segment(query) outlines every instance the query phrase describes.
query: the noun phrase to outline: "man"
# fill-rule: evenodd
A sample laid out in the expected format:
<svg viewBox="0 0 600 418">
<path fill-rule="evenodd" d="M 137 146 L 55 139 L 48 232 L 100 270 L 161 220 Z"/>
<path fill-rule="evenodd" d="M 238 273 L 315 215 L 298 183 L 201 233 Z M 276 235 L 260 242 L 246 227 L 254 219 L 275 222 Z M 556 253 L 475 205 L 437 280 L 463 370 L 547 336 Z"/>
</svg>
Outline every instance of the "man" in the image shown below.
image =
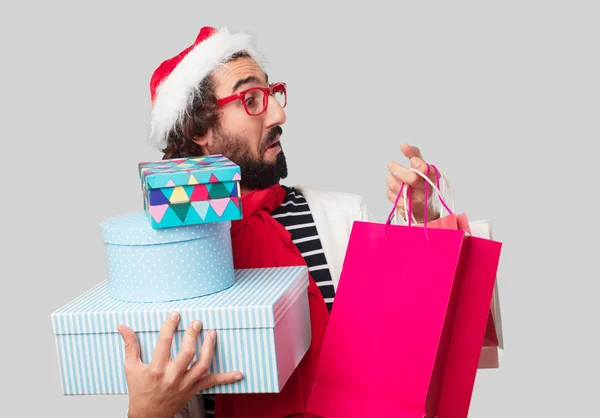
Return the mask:
<svg viewBox="0 0 600 418">
<path fill-rule="evenodd" d="M 150 137 L 164 152 L 164 159 L 221 153 L 239 165 L 242 173 L 241 183 L 243 219 L 232 223 L 232 238 L 235 268 L 244 268 L 307 264 L 310 276 L 309 295 L 313 337 L 310 349 L 280 394 L 228 395 L 224 398 L 194 395 L 207 387 L 232 382 L 242 377 L 236 371 L 215 375 L 207 374 L 216 337 L 208 338 L 201 348 L 200 359 L 189 370 L 185 367 L 195 354 L 195 342 L 202 324 L 189 328 L 178 357 L 170 361 L 168 354 L 179 316 L 169 317 L 164 324 L 154 357 L 148 366 L 139 360 L 139 346 L 134 332 L 125 326 L 119 327 L 126 349 L 126 372 L 130 401 L 128 414 L 130 418 L 165 418 L 173 416 L 196 418 L 213 415 L 215 408 L 217 417 L 311 417 L 304 411 L 329 313 L 332 307 L 352 224 L 356 220 L 374 220 L 359 195 L 280 185 L 287 175 L 287 165 L 282 146 L 282 127 L 286 120 L 287 86 L 283 83 L 270 83 L 248 35 L 204 27 L 194 43 L 176 56 L 163 62 L 155 71 L 151 80 L 152 116 Z M 425 196 L 423 178 L 396 162 L 390 164 L 387 197 L 393 203 L 403 182 L 412 186 L 413 213 L 418 221 L 423 219 Z M 426 166 L 417 148 L 402 144 L 402 151 L 412 167 L 425 172 Z M 399 213 L 404 217 L 404 207 L 399 203 Z M 437 216 L 432 209 L 429 218 Z"/>
</svg>

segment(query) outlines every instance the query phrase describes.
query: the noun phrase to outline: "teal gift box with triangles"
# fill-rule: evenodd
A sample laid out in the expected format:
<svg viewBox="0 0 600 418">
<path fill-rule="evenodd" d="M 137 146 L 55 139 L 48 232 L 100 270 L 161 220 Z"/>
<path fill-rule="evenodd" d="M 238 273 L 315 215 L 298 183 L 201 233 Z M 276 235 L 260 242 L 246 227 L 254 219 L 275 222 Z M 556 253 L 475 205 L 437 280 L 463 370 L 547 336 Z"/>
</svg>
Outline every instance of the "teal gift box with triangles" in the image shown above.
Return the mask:
<svg viewBox="0 0 600 418">
<path fill-rule="evenodd" d="M 144 200 L 144 207 L 153 228 L 164 228 L 207 223 L 238 220 L 242 218 L 240 186 L 241 174 L 240 167 L 221 154 L 214 155 L 162 160 L 151 162 L 140 162 L 138 166 Z"/>
</svg>

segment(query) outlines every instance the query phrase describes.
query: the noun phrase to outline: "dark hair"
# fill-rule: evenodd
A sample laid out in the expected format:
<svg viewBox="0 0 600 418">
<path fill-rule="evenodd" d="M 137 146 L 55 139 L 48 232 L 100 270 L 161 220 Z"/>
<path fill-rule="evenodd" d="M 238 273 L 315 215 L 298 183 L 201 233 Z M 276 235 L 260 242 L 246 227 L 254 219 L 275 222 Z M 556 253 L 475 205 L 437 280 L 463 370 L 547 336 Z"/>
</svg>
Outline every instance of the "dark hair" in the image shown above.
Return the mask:
<svg viewBox="0 0 600 418">
<path fill-rule="evenodd" d="M 166 147 L 161 151 L 164 153 L 163 159 L 181 158 L 198 156 L 202 155 L 202 151 L 199 145 L 194 142 L 194 137 L 204 135 L 209 129 L 217 126 L 220 114 L 217 108 L 217 98 L 215 92 L 215 83 L 213 77 L 209 74 L 199 83 L 199 89 L 194 94 L 192 102 L 185 115 L 181 125 L 171 130 L 168 135 Z M 248 53 L 242 51 L 231 56 L 226 62 L 229 62 L 241 57 L 249 57 Z"/>
</svg>

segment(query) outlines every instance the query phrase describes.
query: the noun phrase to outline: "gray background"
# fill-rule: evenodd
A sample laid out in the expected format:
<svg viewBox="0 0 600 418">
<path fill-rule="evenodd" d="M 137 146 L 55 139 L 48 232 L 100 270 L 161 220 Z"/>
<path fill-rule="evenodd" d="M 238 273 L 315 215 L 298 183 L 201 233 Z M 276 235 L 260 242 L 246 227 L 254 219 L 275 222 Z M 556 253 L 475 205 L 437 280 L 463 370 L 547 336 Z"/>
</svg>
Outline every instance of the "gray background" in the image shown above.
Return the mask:
<svg viewBox="0 0 600 418">
<path fill-rule="evenodd" d="M 148 83 L 153 70 L 163 60 L 190 45 L 202 25 L 225 25 L 257 35 L 257 48 L 267 55 L 270 79 L 287 81 L 289 88 L 288 120 L 282 139 L 291 171 L 289 182 L 363 194 L 373 213 L 383 221 L 391 207 L 385 196 L 386 164 L 392 160 L 406 163 L 398 147 L 404 141 L 420 145 L 425 158 L 447 172 L 455 190 L 457 210 L 466 211 L 472 219 L 492 218 L 496 238 L 504 243 L 499 276 L 507 351 L 501 370 L 479 372 L 470 417 L 553 417 L 594 416 L 598 391 L 598 243 L 596 152 L 599 136 L 599 8 L 594 1 L 519 1 L 387 2 L 371 0 L 350 7 L 347 2 L 192 2 L 176 1 L 114 2 L 13 2 L 0 12 L 2 133 L 2 313 L 2 417 L 21 411 L 25 416 L 123 417 L 128 399 L 120 396 L 62 397 L 49 313 L 105 278 L 104 255 L 98 225 L 106 217 L 141 207 L 136 162 L 161 157 L 145 140 L 150 108 Z"/>
</svg>

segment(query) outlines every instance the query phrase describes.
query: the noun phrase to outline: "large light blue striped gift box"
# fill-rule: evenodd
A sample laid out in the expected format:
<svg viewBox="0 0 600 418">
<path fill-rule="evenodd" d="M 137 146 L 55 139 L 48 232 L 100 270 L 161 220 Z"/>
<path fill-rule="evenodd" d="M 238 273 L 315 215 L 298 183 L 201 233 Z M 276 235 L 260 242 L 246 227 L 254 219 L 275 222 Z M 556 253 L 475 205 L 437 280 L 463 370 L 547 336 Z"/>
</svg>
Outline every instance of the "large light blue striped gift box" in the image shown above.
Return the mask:
<svg viewBox="0 0 600 418">
<path fill-rule="evenodd" d="M 178 301 L 155 303 L 125 302 L 110 298 L 108 282 L 104 281 L 51 314 L 56 343 L 63 395 L 106 394 L 127 394 L 127 388 L 124 370 L 124 346 L 116 327 L 122 322 L 136 331 L 141 345 L 141 359 L 146 363 L 150 362 L 158 337 L 159 329 L 170 311 L 176 310 L 181 313 L 180 327 L 175 335 L 171 353 L 173 357 L 178 353 L 185 329 L 195 319 L 200 319 L 204 326 L 198 342 L 197 353 L 208 329 L 217 329 L 218 341 L 210 372 L 243 371 L 245 378 L 234 384 L 209 389 L 204 393 L 275 393 L 280 391 L 308 349 L 311 341 L 311 331 L 307 292 L 308 272 L 305 266 L 236 270 L 236 283 L 224 291 L 206 296 Z"/>
</svg>

